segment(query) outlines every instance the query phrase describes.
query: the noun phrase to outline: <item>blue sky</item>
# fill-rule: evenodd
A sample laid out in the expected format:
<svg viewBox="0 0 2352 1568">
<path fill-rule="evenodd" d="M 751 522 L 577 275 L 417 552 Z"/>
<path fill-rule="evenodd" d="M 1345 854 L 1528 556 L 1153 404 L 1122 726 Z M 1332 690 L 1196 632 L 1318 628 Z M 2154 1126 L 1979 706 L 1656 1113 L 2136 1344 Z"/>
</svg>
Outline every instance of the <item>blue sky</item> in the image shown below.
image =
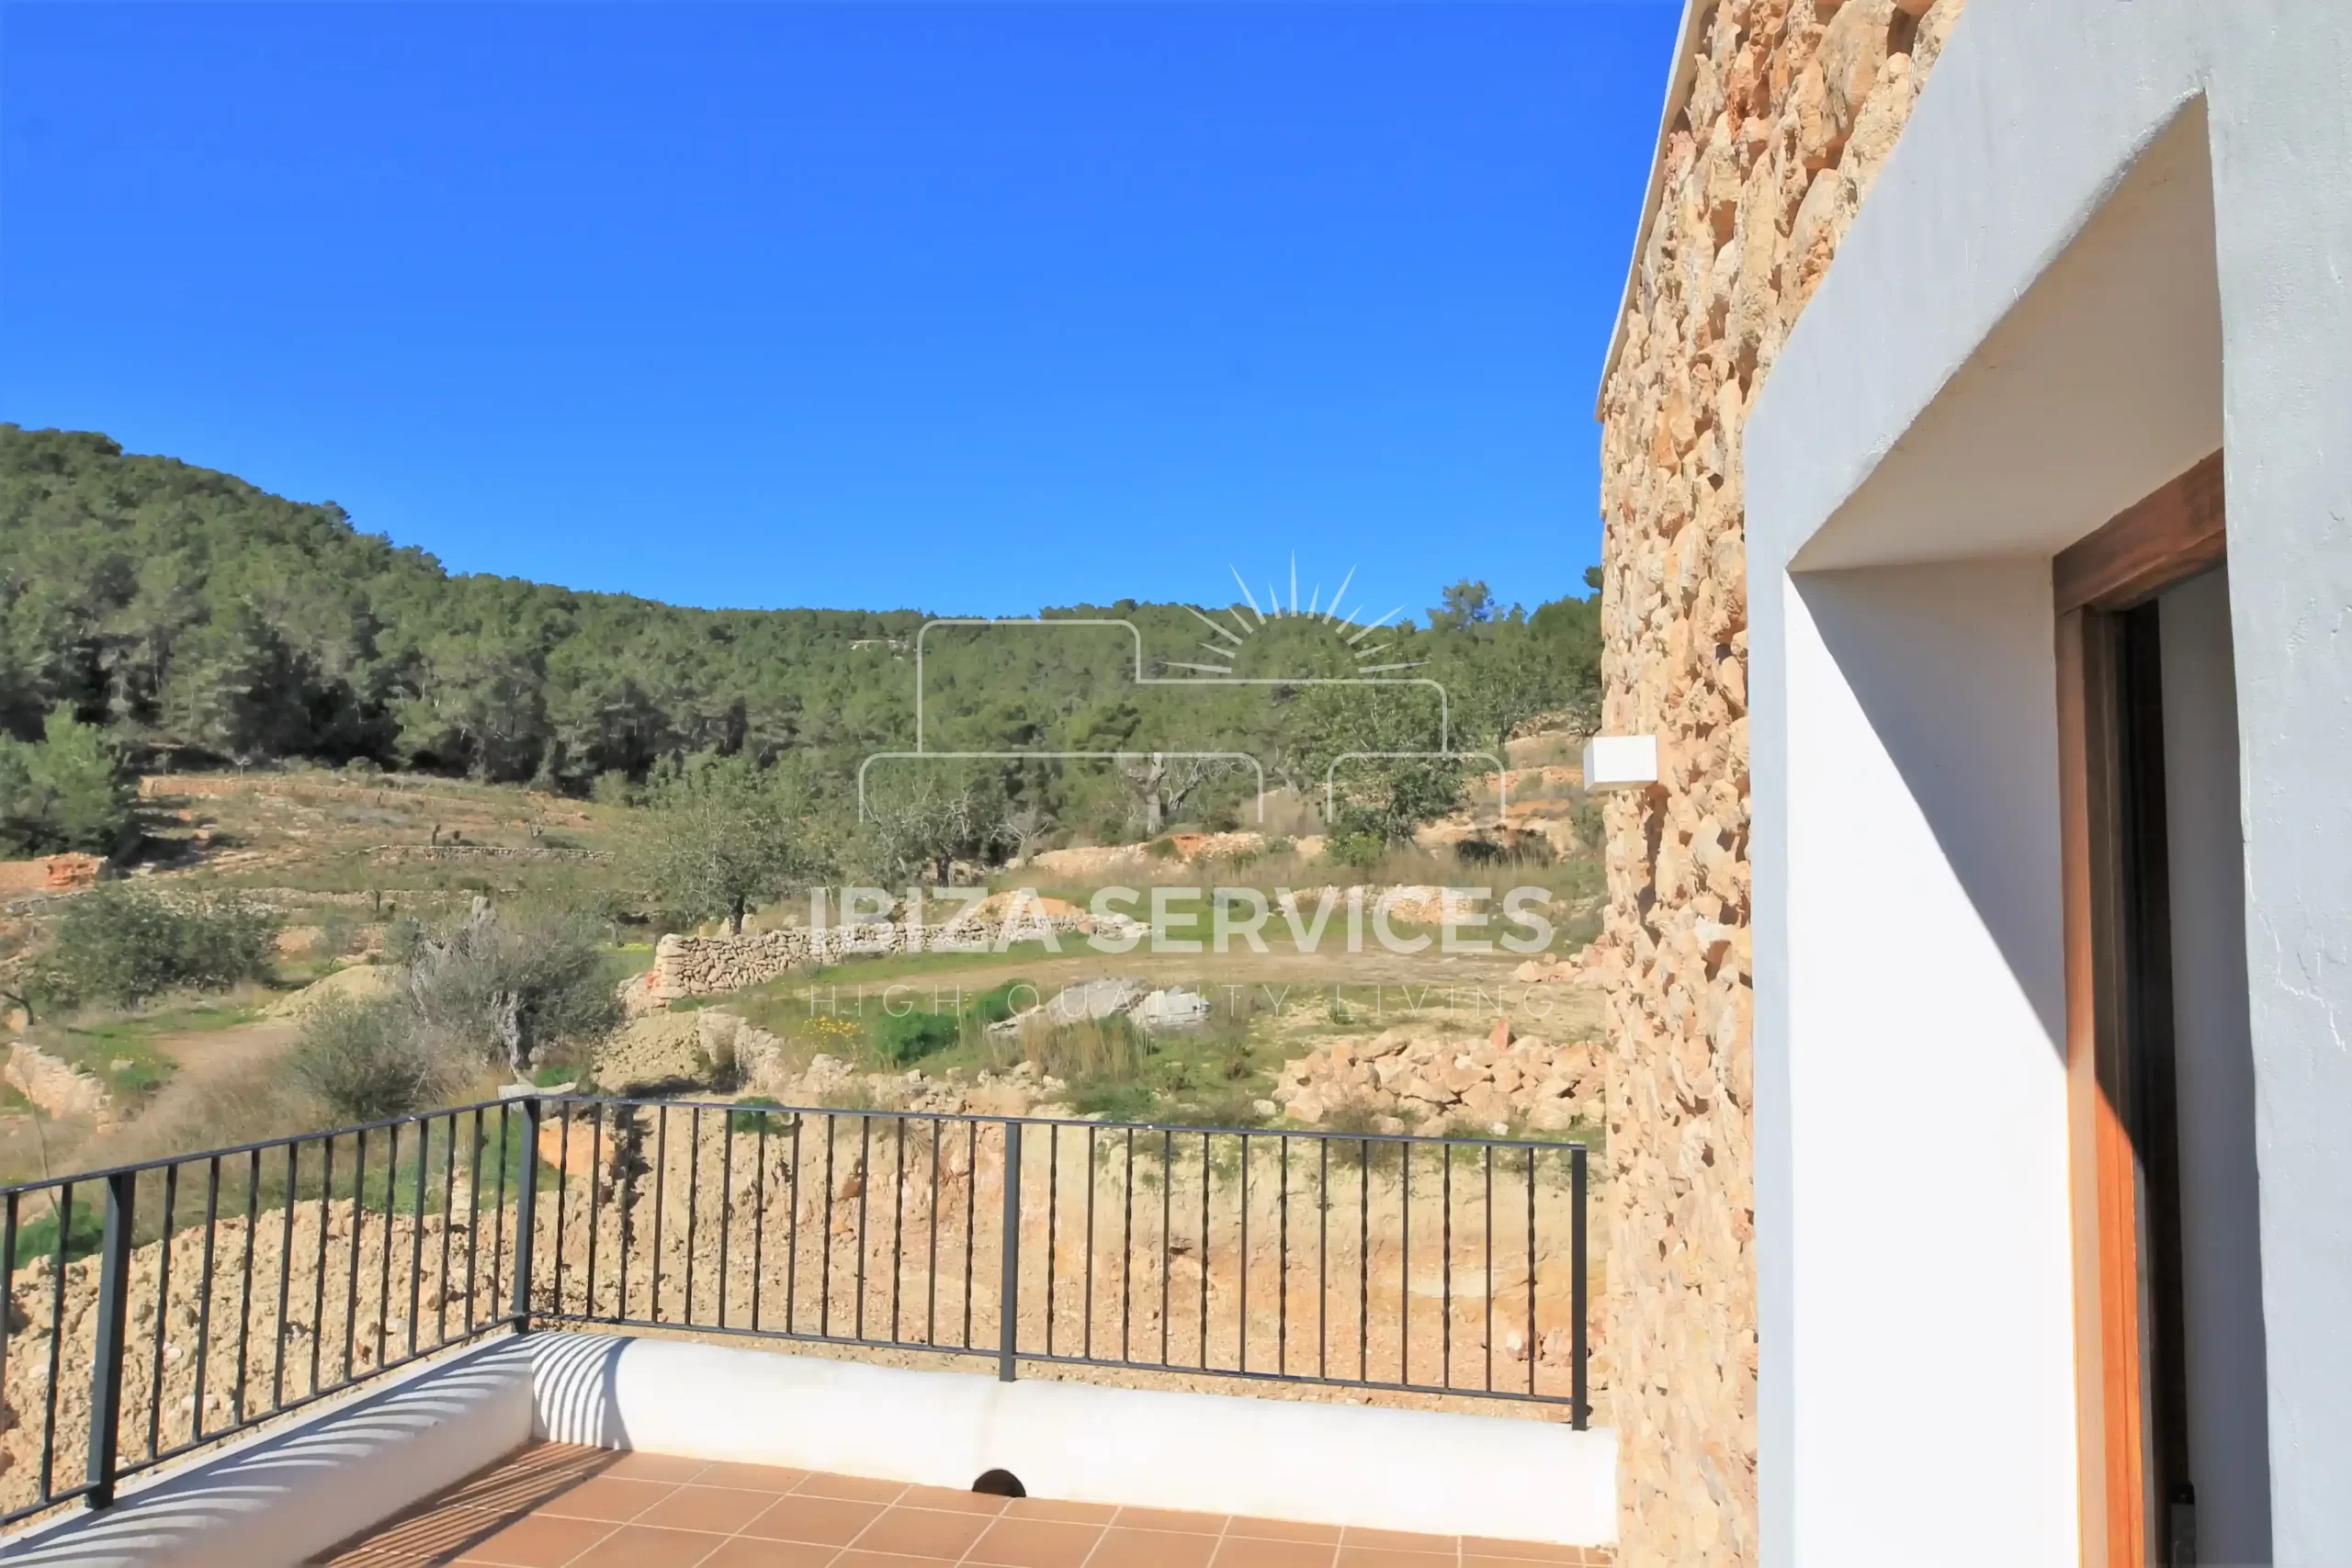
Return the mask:
<svg viewBox="0 0 2352 1568">
<path fill-rule="evenodd" d="M 1115 598 L 1230 600 L 1229 562 L 1261 582 L 1298 559 L 1302 590 L 1358 568 L 1350 599 L 1422 606 L 1464 575 L 1530 604 L 1573 590 L 1598 554 L 1596 383 L 1632 243 L 1679 8 L 1669 0 L 1499 4 L 1104 4 L 1061 5 L 7 5 L 0 9 L 0 419 L 87 429 L 349 510 L 359 526 L 432 550 L 448 565 L 700 604 L 859 606 L 990 615 Z"/>
</svg>

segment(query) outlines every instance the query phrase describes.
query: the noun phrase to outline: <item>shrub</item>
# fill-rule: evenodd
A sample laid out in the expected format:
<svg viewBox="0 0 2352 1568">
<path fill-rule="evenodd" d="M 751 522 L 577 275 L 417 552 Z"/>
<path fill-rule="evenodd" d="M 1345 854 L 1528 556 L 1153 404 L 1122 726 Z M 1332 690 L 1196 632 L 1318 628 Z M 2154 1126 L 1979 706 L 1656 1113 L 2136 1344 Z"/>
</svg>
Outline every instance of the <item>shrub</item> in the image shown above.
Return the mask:
<svg viewBox="0 0 2352 1568">
<path fill-rule="evenodd" d="M 1145 847 L 1146 853 L 1152 859 L 1164 861 L 1175 858 L 1179 853 L 1178 848 L 1170 838 L 1161 837 L 1148 841 Z"/>
<path fill-rule="evenodd" d="M 1024 979 L 1016 978 L 1003 983 L 974 998 L 970 1005 L 971 1013 L 982 1026 L 1002 1021 L 1012 1017 L 1024 1006 L 1035 1006 L 1041 998 L 1037 987 Z"/>
<path fill-rule="evenodd" d="M 287 1061 L 288 1076 L 345 1122 L 370 1122 L 407 1114 L 435 1099 L 447 1078 L 447 1060 L 427 1042 L 413 1014 L 394 998 L 379 998 L 357 1002 L 339 998 L 323 1004 L 309 1016 Z"/>
<path fill-rule="evenodd" d="M 876 1021 L 875 1039 L 876 1055 L 886 1066 L 902 1068 L 954 1044 L 961 1034 L 957 1020 L 951 1014 L 923 1011 L 911 1011 L 899 1015 L 885 1015 Z"/>
<path fill-rule="evenodd" d="M 277 918 L 271 912 L 232 893 L 169 898 L 148 887 L 111 883 L 68 901 L 59 914 L 36 972 L 35 988 L 53 1004 L 67 1005 L 96 1000 L 130 1007 L 174 988 L 220 989 L 267 975 L 274 954 Z"/>
<path fill-rule="evenodd" d="M 538 1064 L 543 1047 L 560 1058 L 581 1055 L 616 1026 L 622 1014 L 601 948 L 598 922 L 582 911 L 546 906 L 497 914 L 487 900 L 478 900 L 470 919 L 443 936 L 416 942 L 401 987 L 425 1040 L 442 1054 L 501 1061 L 521 1076 Z"/>
<path fill-rule="evenodd" d="M 102 1197 L 96 1188 L 78 1184 L 62 1256 L 68 1262 L 97 1253 L 102 1244 L 104 1228 Z M 59 1217 L 55 1208 L 19 1225 L 17 1235 L 12 1268 L 23 1268 L 38 1258 L 56 1258 L 58 1247 Z"/>
<path fill-rule="evenodd" d="M 1333 863 L 1368 872 L 1376 867 L 1386 849 L 1386 840 L 1380 833 L 1365 830 L 1335 833 L 1327 841 L 1324 857 Z"/>
</svg>

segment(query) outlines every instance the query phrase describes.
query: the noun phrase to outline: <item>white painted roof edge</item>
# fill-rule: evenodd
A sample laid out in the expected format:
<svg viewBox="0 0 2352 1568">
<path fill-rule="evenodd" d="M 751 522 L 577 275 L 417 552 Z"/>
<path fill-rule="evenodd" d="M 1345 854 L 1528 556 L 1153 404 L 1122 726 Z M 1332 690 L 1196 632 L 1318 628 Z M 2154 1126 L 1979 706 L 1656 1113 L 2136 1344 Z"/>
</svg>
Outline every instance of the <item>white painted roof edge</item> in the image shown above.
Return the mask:
<svg viewBox="0 0 2352 1568">
<path fill-rule="evenodd" d="M 1602 363 L 1595 406 L 1596 421 L 1604 416 L 1607 384 L 1623 345 L 1627 317 L 1647 243 L 1662 197 L 1662 179 L 1665 156 L 1671 129 L 1687 103 L 1695 72 L 1695 35 L 1703 18 L 1713 13 L 1716 0 L 1685 0 L 1643 207 L 1608 350 Z"/>
</svg>

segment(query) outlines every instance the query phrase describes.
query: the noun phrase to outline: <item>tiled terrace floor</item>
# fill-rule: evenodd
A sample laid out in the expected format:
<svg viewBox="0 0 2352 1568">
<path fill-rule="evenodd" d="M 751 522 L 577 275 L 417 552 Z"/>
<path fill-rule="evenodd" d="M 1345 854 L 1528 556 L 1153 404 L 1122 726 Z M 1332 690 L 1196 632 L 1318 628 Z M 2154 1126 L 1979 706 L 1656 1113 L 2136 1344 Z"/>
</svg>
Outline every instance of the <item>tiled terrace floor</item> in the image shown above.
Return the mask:
<svg viewBox="0 0 2352 1568">
<path fill-rule="evenodd" d="M 481 1472 L 323 1560 L 338 1568 L 418 1568 L 430 1563 L 498 1568 L 1554 1568 L 1610 1562 L 1610 1552 L 1476 1538 L 1440 1537 L 1026 1498 L 1017 1500 L 837 1475 L 543 1444 Z"/>
</svg>

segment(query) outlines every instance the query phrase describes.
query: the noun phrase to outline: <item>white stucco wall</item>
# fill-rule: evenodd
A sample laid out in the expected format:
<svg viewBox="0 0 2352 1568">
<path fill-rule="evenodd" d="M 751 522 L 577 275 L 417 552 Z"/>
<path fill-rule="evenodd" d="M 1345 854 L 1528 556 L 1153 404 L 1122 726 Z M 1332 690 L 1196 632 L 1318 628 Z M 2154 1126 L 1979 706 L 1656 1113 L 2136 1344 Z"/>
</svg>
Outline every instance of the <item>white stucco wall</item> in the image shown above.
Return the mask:
<svg viewBox="0 0 2352 1568">
<path fill-rule="evenodd" d="M 2226 570 L 2215 570 L 2172 588 L 2159 601 L 2180 1179 L 2191 1464 L 2196 1486 L 2200 1561 L 2213 1565 L 2269 1562 L 2268 1465 L 2254 1077 L 2246 986 L 2244 839 L 2238 788 L 2238 733 Z"/>
<path fill-rule="evenodd" d="M 1830 1286 L 1867 1279 L 1881 1292 L 1928 1290 L 1937 1276 L 1905 1247 L 1815 1224 L 1808 1210 L 1841 1157 L 1819 1149 L 1812 1061 L 1860 1055 L 1868 1021 L 1808 1000 L 1857 968 L 1847 941 L 1887 964 L 1882 986 L 1917 1015 L 1954 995 L 1936 952 L 1889 952 L 1869 920 L 1904 921 L 1923 891 L 1942 931 L 1961 924 L 1955 886 L 1995 931 L 1977 887 L 2008 888 L 2023 847 L 1973 844 L 1984 864 L 1903 860 L 1873 908 L 1833 918 L 1807 893 L 1807 817 L 1837 806 L 1862 823 L 1892 824 L 1909 784 L 1871 763 L 1878 716 L 1909 700 L 1895 692 L 1862 723 L 1839 688 L 1863 672 L 1827 650 L 1808 571 L 1997 556 L 2037 564 L 2217 446 L 2225 446 L 2245 859 L 2247 973 L 2274 1554 L 2293 1568 L 2352 1562 L 2352 1337 L 2340 1326 L 2352 1294 L 2352 28 L 2341 6 L 2303 0 L 1973 0 L 1906 130 L 1752 412 L 1745 438 L 1754 728 L 1761 1523 L 1768 1565 L 1884 1562 L 1838 1516 L 1859 1487 L 1892 1488 L 1872 1508 L 1913 1507 L 1914 1543 L 1958 1533 L 2007 1562 L 2075 1562 L 2049 1527 L 2049 1491 L 1960 1493 L 1932 1464 L 1891 1465 L 1817 1435 L 1828 1416 L 1873 1421 L 1872 1442 L 1894 1450 L 1939 1440 L 1948 1406 L 1880 1395 L 1876 1359 L 1840 1354 L 1808 1325 L 1846 1314 Z M 2039 1326 L 2060 1318 L 2071 1294 L 2038 1274 L 2010 1282 L 2036 1297 L 1951 1353 L 1954 1397 L 2015 1403 L 2014 1437 L 2039 1451 L 2062 1439 L 2045 1397 L 2072 1398 L 2071 1379 L 2036 1361 Z M 1917 1201 L 1883 1203 L 1917 1227 L 1939 1222 L 1951 1195 L 1921 1164 L 1972 1139 L 2006 1150 L 2015 1129 L 1973 1122 L 1976 1106 L 1916 1097 L 1879 1108 L 1906 1119 L 1914 1153 L 1875 1171 Z M 1996 1181 L 2020 1224 L 2064 1221 L 2065 1187 L 2054 1179 L 2031 1200 Z M 1969 694 L 1914 666 L 1871 677 L 1966 712 Z M 1999 741 L 1985 773 L 2048 769 L 2038 744 Z M 1977 1043 L 2006 1057 L 2047 1031 L 2039 1012 Z M 2017 1126 L 2033 1160 L 2050 1124 L 2037 1100 Z M 2037 966 L 2005 950 L 2011 987 L 2031 995 Z M 1825 733 L 1841 739 L 1855 769 L 1815 756 Z M 2052 1462 L 2049 1482 L 2071 1500 L 2072 1465 Z"/>
<path fill-rule="evenodd" d="M 1778 1474 L 1820 1478 L 1783 1501 L 1802 1562 L 1981 1565 L 1992 1542 L 1974 1528 L 1922 1528 L 1996 1512 L 2002 1562 L 2058 1562 L 2072 1551 L 2074 1427 L 2060 889 L 2056 871 L 2054 666 L 2046 566 L 2012 562 L 1812 573 L 1784 598 L 1785 749 L 1768 765 L 1785 769 L 1783 834 L 1756 866 L 1781 892 L 1772 930 L 1779 986 L 1759 987 L 1758 1034 L 1786 1041 L 1770 1107 L 1760 1080 L 1758 1115 L 1782 1132 L 1779 1180 L 1758 1195 L 1759 1213 L 1782 1216 L 1780 1309 L 1765 1325 L 1766 1365 L 1796 1390 L 1764 1456 Z"/>
</svg>

